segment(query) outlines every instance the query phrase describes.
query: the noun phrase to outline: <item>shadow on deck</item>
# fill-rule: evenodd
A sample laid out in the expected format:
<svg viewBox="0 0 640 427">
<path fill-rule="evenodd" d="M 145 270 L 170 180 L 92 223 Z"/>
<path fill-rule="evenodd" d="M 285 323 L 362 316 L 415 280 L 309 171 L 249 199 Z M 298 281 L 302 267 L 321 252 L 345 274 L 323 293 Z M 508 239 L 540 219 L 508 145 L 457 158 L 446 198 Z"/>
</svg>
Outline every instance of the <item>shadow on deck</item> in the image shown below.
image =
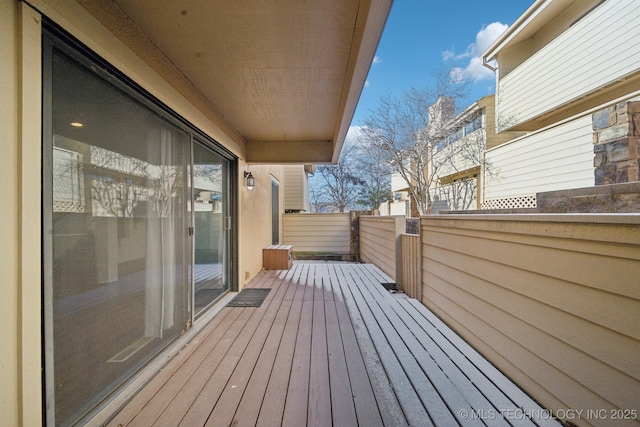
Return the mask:
<svg viewBox="0 0 640 427">
<path fill-rule="evenodd" d="M 178 425 L 193 426 L 261 425 L 268 426 L 332 425 L 336 426 L 469 425 L 557 425 L 550 413 L 539 406 L 415 299 L 387 292 L 381 284 L 392 281 L 374 266 L 365 264 L 300 262 L 287 271 L 262 271 L 248 286 L 252 288 L 272 288 L 260 308 L 226 307 L 127 404 L 109 423 L 114 426 Z"/>
</svg>

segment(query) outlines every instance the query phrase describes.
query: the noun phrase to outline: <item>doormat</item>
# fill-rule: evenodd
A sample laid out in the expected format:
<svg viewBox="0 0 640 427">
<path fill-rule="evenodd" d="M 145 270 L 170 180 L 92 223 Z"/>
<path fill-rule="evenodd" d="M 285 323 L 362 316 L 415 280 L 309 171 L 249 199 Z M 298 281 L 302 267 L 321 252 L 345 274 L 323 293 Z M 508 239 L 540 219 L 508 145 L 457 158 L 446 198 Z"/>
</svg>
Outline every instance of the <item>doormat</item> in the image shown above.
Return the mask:
<svg viewBox="0 0 640 427">
<path fill-rule="evenodd" d="M 264 301 L 271 289 L 269 288 L 246 288 L 239 293 L 239 294 L 235 296 L 233 300 L 227 304 L 227 307 L 260 307 Z"/>
</svg>

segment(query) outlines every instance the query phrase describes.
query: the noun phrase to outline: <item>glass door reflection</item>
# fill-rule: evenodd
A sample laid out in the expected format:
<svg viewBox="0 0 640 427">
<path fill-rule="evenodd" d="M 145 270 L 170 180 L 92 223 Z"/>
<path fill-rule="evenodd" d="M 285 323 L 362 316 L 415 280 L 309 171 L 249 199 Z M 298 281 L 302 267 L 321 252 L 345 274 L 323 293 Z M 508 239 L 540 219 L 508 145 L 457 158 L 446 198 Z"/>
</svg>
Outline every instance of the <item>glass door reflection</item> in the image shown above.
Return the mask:
<svg viewBox="0 0 640 427">
<path fill-rule="evenodd" d="M 194 255 L 194 263 L 192 276 L 194 285 L 194 315 L 198 316 L 202 311 L 228 290 L 228 258 L 229 242 L 226 224 L 229 215 L 228 208 L 228 187 L 229 161 L 199 143 L 193 143 L 193 182 L 192 189 L 193 193 Z"/>
</svg>

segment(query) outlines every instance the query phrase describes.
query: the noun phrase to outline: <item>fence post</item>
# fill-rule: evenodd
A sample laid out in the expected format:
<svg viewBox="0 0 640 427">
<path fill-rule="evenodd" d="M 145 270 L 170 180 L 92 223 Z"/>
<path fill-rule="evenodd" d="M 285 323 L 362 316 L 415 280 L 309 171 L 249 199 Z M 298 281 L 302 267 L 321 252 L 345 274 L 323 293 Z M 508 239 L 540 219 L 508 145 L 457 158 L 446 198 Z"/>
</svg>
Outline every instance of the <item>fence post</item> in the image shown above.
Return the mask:
<svg viewBox="0 0 640 427">
<path fill-rule="evenodd" d="M 361 215 L 371 215 L 371 211 L 350 211 L 350 256 L 351 262 L 361 262 L 360 249 L 360 234 L 359 219 Z"/>
</svg>

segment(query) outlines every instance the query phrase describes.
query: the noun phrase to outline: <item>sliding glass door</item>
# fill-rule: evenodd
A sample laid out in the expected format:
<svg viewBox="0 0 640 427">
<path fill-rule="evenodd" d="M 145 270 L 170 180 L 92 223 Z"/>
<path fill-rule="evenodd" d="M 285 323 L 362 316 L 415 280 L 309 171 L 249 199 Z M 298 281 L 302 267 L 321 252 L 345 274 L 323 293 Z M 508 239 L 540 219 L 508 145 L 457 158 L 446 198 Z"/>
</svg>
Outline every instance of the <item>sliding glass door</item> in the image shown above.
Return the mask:
<svg viewBox="0 0 640 427">
<path fill-rule="evenodd" d="M 194 202 L 193 206 L 194 236 L 194 262 L 193 271 L 194 293 L 194 308 L 196 317 L 220 296 L 229 289 L 228 274 L 229 265 L 228 258 L 230 252 L 229 237 L 231 216 L 229 209 L 229 161 L 199 142 L 193 142 L 193 180 L 192 191 Z"/>
<path fill-rule="evenodd" d="M 235 212 L 232 202 L 234 158 L 145 95 L 109 72 L 103 63 L 97 64 L 53 35 L 43 37 L 43 158 L 44 314 L 45 381 L 48 425 L 69 425 L 77 423 L 189 328 L 193 320 L 229 288 L 233 254 L 231 218 Z"/>
</svg>

